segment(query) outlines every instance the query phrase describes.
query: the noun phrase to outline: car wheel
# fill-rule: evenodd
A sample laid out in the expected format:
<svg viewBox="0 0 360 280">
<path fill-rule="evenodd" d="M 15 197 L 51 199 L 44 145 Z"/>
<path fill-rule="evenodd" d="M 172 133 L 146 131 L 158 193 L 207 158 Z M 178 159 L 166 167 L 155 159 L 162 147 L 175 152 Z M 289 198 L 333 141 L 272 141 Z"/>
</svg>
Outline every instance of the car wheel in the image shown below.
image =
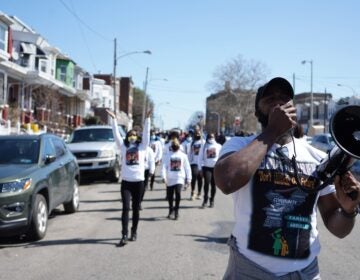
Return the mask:
<svg viewBox="0 0 360 280">
<path fill-rule="evenodd" d="M 115 164 L 113 168 L 110 172 L 109 174 L 109 178 L 110 182 L 118 182 L 120 177 L 120 165 L 118 159 L 117 161 L 116 159 Z"/>
<path fill-rule="evenodd" d="M 80 200 L 79 189 L 77 180 L 74 180 L 73 191 L 72 197 L 70 201 L 63 204 L 64 208 L 66 213 L 75 213 L 79 208 Z"/>
<path fill-rule="evenodd" d="M 36 241 L 44 238 L 47 230 L 48 222 L 48 209 L 46 201 L 43 195 L 39 194 L 36 194 L 34 205 L 32 213 L 31 224 L 28 233 L 30 239 Z"/>
</svg>

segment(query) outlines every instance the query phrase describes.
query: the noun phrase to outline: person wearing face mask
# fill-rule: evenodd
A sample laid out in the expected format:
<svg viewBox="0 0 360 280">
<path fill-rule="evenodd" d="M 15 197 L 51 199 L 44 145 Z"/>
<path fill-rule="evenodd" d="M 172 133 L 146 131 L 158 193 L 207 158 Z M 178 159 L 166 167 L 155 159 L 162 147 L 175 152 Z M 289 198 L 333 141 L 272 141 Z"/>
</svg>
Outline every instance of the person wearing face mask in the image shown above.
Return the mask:
<svg viewBox="0 0 360 280">
<path fill-rule="evenodd" d="M 189 146 L 187 154 L 191 166 L 192 174 L 191 189 L 191 193 L 190 200 L 201 199 L 201 192 L 202 188 L 203 180 L 201 173 L 199 169 L 199 155 L 201 148 L 205 141 L 204 140 L 201 136 L 201 132 L 199 127 L 197 127 L 194 132 L 193 140 L 192 141 Z M 195 188 L 197 182 L 197 194 Z"/>
<path fill-rule="evenodd" d="M 204 181 L 204 192 L 202 208 L 205 208 L 208 202 L 209 185 L 211 186 L 210 197 L 210 202 L 209 206 L 210 208 L 214 207 L 214 202 L 216 191 L 216 187 L 213 172 L 215 164 L 218 159 L 220 151 L 222 146 L 215 141 L 215 134 L 210 132 L 207 136 L 206 141 L 203 145 L 200 150 L 199 161 L 199 170 L 201 170 Z"/>
<path fill-rule="evenodd" d="M 154 153 L 155 167 L 155 173 L 154 171 L 150 178 L 150 189 L 152 192 L 153 188 L 155 179 L 155 177 L 156 168 L 159 166 L 162 159 L 163 151 L 163 147 L 160 141 L 158 136 L 156 135 L 154 130 L 151 130 L 150 142 L 150 146 Z"/>
<path fill-rule="evenodd" d="M 215 182 L 224 193 L 232 195 L 234 205 L 235 225 L 228 243 L 230 250 L 229 262 L 223 279 L 320 279 L 320 275 L 317 258 L 320 252 L 319 233 L 317 229 L 317 219 L 322 218 L 328 230 L 337 237 L 343 238 L 351 232 L 354 226 L 360 200 L 360 184 L 350 172 L 335 177 L 334 184 L 329 184 L 320 190 L 314 188 L 320 185 L 316 167 L 326 155 L 304 141 L 293 136 L 293 130 L 296 125 L 296 109 L 293 104 L 294 92 L 290 83 L 284 78 L 276 77 L 258 89 L 255 101 L 255 114 L 262 126 L 262 131 L 258 135 L 243 137 L 234 137 L 224 144 L 214 170 Z M 350 192 L 355 195 L 350 197 Z"/>
<path fill-rule="evenodd" d="M 119 132 L 116 117 L 114 113 L 108 110 L 107 111 L 108 115 L 112 118 L 112 128 L 115 140 L 117 145 L 121 151 L 122 158 L 121 173 L 122 180 L 121 185 L 121 196 L 123 208 L 122 213 L 122 238 L 117 246 L 121 247 L 127 244 L 129 239 L 131 241 L 136 241 L 137 237 L 137 230 L 139 219 L 140 204 L 144 186 L 145 158 L 150 140 L 150 120 L 151 110 L 147 113 L 143 129 L 141 141 L 135 130 L 128 131 L 125 140 L 123 140 Z M 131 236 L 128 240 L 128 227 L 129 221 L 130 201 L 132 201 L 132 221 Z"/>
<path fill-rule="evenodd" d="M 167 198 L 169 206 L 169 211 L 168 218 L 177 220 L 179 217 L 179 210 L 181 198 L 181 191 L 185 183 L 187 186 L 191 181 L 191 170 L 189 162 L 187 157 L 180 149 L 180 145 L 179 140 L 175 138 L 170 143 L 172 151 L 163 159 L 162 176 L 164 182 L 167 187 Z M 174 198 L 175 193 L 175 208 L 173 204 Z"/>
</svg>

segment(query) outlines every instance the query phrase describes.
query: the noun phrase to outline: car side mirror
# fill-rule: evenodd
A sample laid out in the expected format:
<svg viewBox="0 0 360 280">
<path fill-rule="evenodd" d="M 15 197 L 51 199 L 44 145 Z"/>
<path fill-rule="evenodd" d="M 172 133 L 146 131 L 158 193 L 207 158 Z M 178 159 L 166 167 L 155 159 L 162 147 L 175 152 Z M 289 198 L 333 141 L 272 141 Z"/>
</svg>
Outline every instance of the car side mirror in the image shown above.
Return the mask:
<svg viewBox="0 0 360 280">
<path fill-rule="evenodd" d="M 56 156 L 55 155 L 47 154 L 45 157 L 45 164 L 48 164 L 54 162 L 56 160 Z"/>
</svg>

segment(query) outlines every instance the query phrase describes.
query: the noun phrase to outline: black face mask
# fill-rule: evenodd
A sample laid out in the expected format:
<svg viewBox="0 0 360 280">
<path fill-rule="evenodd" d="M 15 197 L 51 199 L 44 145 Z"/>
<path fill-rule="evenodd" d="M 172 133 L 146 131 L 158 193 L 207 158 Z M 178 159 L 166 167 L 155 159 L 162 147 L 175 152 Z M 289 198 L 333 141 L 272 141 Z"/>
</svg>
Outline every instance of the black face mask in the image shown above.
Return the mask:
<svg viewBox="0 0 360 280">
<path fill-rule="evenodd" d="M 267 127 L 268 123 L 268 116 L 267 116 L 258 110 L 257 112 L 257 116 L 258 120 L 261 124 L 263 127 Z"/>
<path fill-rule="evenodd" d="M 194 139 L 196 140 L 200 140 L 201 136 L 195 136 Z"/>
</svg>

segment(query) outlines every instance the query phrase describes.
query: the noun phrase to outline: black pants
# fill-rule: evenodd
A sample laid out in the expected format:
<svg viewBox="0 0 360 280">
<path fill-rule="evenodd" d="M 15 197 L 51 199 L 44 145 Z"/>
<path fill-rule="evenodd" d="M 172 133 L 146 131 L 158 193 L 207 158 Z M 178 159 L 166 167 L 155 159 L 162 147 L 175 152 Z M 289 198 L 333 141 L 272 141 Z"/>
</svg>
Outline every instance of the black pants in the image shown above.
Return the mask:
<svg viewBox="0 0 360 280">
<path fill-rule="evenodd" d="M 214 168 L 206 167 L 202 167 L 202 170 L 204 178 L 204 199 L 203 203 L 205 204 L 209 201 L 208 200 L 209 184 L 211 186 L 210 197 L 210 202 L 214 202 L 214 198 L 216 193 L 216 187 L 214 177 Z"/>
<path fill-rule="evenodd" d="M 198 194 L 201 194 L 202 186 L 202 178 L 198 169 L 198 165 L 196 164 L 192 164 L 191 167 L 192 178 L 191 183 L 191 194 L 194 194 L 195 190 L 196 183 L 197 181 L 198 189 Z"/>
<path fill-rule="evenodd" d="M 122 214 L 122 235 L 128 235 L 129 212 L 130 210 L 130 201 L 132 198 L 132 225 L 131 232 L 136 234 L 139 218 L 139 206 L 144 186 L 144 181 L 132 182 L 122 180 L 121 187 L 121 195 L 123 207 Z"/>
<path fill-rule="evenodd" d="M 140 204 L 143 201 L 144 195 L 146 191 L 148 186 L 149 176 L 149 169 L 146 169 L 144 173 L 144 178 L 145 178 L 144 182 L 144 186 L 141 194 L 141 199 Z"/>
<path fill-rule="evenodd" d="M 150 179 L 150 190 L 153 190 L 154 183 L 155 179 L 155 175 L 157 167 L 160 165 L 160 161 L 159 161 L 157 162 L 156 162 L 155 166 L 155 170 Z"/>
<path fill-rule="evenodd" d="M 183 186 L 182 184 L 178 184 L 171 186 L 167 186 L 167 197 L 169 205 L 169 213 L 171 213 L 174 209 L 176 214 L 177 213 L 178 213 L 181 197 L 181 190 Z M 175 209 L 173 206 L 174 194 L 175 192 Z"/>
</svg>

